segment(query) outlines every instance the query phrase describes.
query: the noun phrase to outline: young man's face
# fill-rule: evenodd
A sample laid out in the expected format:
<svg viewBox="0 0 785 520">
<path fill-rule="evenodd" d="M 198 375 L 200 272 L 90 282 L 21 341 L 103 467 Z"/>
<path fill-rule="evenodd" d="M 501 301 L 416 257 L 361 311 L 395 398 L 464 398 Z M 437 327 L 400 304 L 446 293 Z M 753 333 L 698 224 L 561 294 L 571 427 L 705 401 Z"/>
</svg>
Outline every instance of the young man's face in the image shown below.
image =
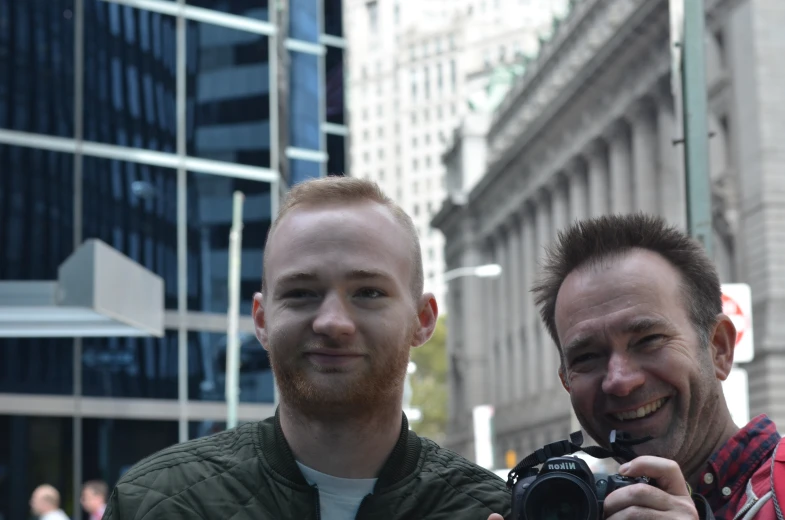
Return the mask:
<svg viewBox="0 0 785 520">
<path fill-rule="evenodd" d="M 435 300 L 427 295 L 417 300 L 412 293 L 413 251 L 410 238 L 386 207 L 371 202 L 338 206 L 298 207 L 284 217 L 268 243 L 265 275 L 266 293 L 255 297 L 254 315 L 260 341 L 269 352 L 283 402 L 311 415 L 357 414 L 371 411 L 380 404 L 399 403 L 411 347 L 424 343 L 432 331 L 436 316 Z"/>
<path fill-rule="evenodd" d="M 564 365 L 560 374 L 581 425 L 594 439 L 607 446 L 610 431 L 614 429 L 625 431 L 636 437 L 653 436 L 653 440 L 636 447 L 636 453 L 663 457 L 685 464 L 702 448 L 707 430 L 719 420 L 718 410 L 722 398 L 720 379 L 726 378 L 732 363 L 732 345 L 730 361 L 716 353 L 724 347 L 711 338 L 708 346 L 702 346 L 686 307 L 680 274 L 666 259 L 651 251 L 635 250 L 627 254 L 576 270 L 567 276 L 559 291 L 555 313 L 557 330 L 563 353 Z"/>
<path fill-rule="evenodd" d="M 102 505 L 103 505 L 103 501 L 102 497 L 89 488 L 84 488 L 82 492 L 80 501 L 83 508 L 87 513 L 91 514 L 97 512 Z"/>
</svg>

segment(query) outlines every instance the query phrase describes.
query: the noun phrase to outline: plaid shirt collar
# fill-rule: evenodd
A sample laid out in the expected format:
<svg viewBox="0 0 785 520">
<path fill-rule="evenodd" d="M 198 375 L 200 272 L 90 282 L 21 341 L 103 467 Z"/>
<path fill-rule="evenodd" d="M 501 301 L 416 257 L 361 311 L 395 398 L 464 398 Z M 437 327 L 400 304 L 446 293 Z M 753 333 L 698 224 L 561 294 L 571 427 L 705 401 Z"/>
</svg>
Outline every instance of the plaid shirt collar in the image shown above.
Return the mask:
<svg viewBox="0 0 785 520">
<path fill-rule="evenodd" d="M 781 438 L 773 422 L 764 415 L 758 415 L 730 439 L 709 459 L 696 491 L 707 499 L 717 518 L 733 517 L 738 504 L 744 496 L 747 483 L 755 471 L 764 463 L 769 460 L 775 447 Z"/>
</svg>

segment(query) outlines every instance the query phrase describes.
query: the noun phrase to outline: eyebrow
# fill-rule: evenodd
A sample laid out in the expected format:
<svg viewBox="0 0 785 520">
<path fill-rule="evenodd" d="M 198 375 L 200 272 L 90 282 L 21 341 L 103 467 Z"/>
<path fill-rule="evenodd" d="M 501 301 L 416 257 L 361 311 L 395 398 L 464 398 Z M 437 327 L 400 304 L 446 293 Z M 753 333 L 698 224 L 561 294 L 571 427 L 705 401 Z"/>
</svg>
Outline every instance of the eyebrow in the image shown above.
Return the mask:
<svg viewBox="0 0 785 520">
<path fill-rule="evenodd" d="M 345 274 L 345 278 L 352 281 L 378 279 L 387 281 L 392 280 L 392 276 L 382 271 L 367 269 L 354 269 Z M 286 274 L 277 280 L 277 285 L 281 285 L 302 282 L 311 282 L 316 281 L 320 278 L 317 274 L 309 272 L 293 272 L 295 273 Z"/>
<path fill-rule="evenodd" d="M 641 334 L 656 328 L 666 328 L 669 326 L 667 321 L 659 318 L 647 317 L 636 318 L 619 328 L 619 332 L 626 334 Z M 586 348 L 594 342 L 594 334 L 588 334 L 583 336 L 580 336 L 563 347 L 563 351 L 565 355 L 571 352 Z"/>
</svg>

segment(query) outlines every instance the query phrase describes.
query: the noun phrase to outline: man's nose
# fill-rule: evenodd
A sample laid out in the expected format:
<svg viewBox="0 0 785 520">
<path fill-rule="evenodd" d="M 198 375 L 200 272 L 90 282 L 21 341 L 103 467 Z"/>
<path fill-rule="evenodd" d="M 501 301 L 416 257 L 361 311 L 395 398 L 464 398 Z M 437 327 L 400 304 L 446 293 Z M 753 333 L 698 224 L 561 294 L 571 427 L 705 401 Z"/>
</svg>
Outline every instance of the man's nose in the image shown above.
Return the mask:
<svg viewBox="0 0 785 520">
<path fill-rule="evenodd" d="M 319 308 L 318 313 L 313 324 L 314 333 L 337 339 L 341 337 L 354 334 L 356 328 L 352 314 L 349 305 L 341 295 L 332 292 L 327 294 Z"/>
<path fill-rule="evenodd" d="M 633 361 L 627 353 L 613 353 L 608 361 L 607 372 L 602 384 L 602 389 L 604 393 L 616 396 L 623 397 L 628 395 L 644 384 L 645 380 L 645 375 L 641 369 L 634 360 Z"/>
</svg>

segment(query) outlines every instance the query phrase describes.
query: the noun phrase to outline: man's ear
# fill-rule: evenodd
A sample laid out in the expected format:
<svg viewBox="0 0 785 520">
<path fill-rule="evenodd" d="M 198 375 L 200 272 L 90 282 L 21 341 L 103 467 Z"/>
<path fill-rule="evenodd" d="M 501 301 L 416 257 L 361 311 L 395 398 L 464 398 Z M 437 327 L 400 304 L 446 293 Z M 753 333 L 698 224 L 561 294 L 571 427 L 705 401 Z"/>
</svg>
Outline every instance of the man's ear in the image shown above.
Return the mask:
<svg viewBox="0 0 785 520">
<path fill-rule="evenodd" d="M 567 378 L 565 369 L 563 363 L 561 363 L 559 368 L 558 370 L 558 374 L 563 387 L 568 393 L 570 392 L 570 388 L 568 379 Z"/>
<path fill-rule="evenodd" d="M 255 293 L 253 300 L 253 308 L 252 313 L 254 324 L 256 337 L 265 350 L 268 350 L 267 343 L 268 336 L 266 326 L 266 319 L 264 307 L 264 298 L 262 293 Z"/>
<path fill-rule="evenodd" d="M 428 341 L 431 337 L 435 329 L 438 317 L 438 306 L 434 295 L 430 293 L 426 293 L 419 299 L 417 316 L 418 320 L 418 327 L 414 335 L 411 347 L 419 347 Z"/>
<path fill-rule="evenodd" d="M 722 381 L 726 380 L 732 368 L 737 334 L 735 327 L 731 319 L 726 314 L 718 314 L 716 323 L 711 333 L 709 344 L 716 377 Z"/>
</svg>

